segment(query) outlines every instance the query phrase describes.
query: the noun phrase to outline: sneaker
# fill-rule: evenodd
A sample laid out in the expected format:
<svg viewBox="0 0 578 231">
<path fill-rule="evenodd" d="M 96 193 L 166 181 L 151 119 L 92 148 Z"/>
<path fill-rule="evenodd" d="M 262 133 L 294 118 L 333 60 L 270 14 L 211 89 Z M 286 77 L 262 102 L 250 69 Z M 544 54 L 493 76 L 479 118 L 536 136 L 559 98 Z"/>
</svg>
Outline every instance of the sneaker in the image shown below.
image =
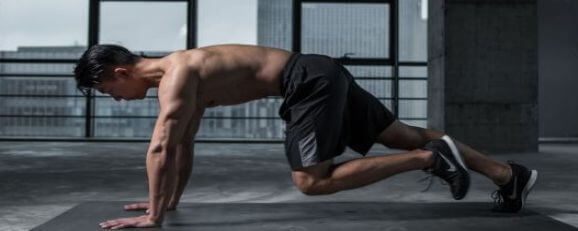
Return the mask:
<svg viewBox="0 0 578 231">
<path fill-rule="evenodd" d="M 429 169 L 424 170 L 444 180 L 449 184 L 452 195 L 455 200 L 460 200 L 464 198 L 469 190 L 470 182 L 470 176 L 465 164 L 460 153 L 452 139 L 446 135 L 441 138 L 442 139 L 433 140 L 426 144 L 423 149 L 433 151 L 434 165 Z"/>
<path fill-rule="evenodd" d="M 494 200 L 494 208 L 491 210 L 494 212 L 515 213 L 523 209 L 526 200 L 529 193 L 535 184 L 538 176 L 537 170 L 530 170 L 524 166 L 515 163 L 509 160 L 508 163 L 511 167 L 512 171 L 512 179 L 507 184 L 502 186 L 491 195 Z"/>
</svg>

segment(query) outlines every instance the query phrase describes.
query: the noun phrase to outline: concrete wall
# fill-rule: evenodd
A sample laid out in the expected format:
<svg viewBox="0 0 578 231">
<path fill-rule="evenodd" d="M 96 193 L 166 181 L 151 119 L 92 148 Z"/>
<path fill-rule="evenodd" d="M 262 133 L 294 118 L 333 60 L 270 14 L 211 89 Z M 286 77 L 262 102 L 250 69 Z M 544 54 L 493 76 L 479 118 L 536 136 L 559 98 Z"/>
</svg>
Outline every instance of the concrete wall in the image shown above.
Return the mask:
<svg viewBox="0 0 578 231">
<path fill-rule="evenodd" d="M 484 151 L 506 151 L 537 150 L 538 134 L 538 110 L 537 29 L 537 0 L 430 0 L 428 35 L 429 50 L 428 123 L 432 128 L 442 130 L 461 141 Z"/>
<path fill-rule="evenodd" d="M 538 0 L 539 62 L 539 89 L 540 137 L 578 137 L 578 15 L 578 0 Z"/>
</svg>

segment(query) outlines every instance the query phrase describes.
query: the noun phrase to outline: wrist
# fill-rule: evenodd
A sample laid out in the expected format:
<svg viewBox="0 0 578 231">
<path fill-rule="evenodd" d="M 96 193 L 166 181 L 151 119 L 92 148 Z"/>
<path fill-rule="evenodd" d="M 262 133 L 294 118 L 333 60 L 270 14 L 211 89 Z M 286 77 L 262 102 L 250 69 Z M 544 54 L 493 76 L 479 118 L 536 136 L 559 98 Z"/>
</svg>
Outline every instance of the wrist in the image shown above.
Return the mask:
<svg viewBox="0 0 578 231">
<path fill-rule="evenodd" d="M 147 217 L 147 220 L 152 223 L 160 225 L 162 223 L 164 216 L 160 214 L 154 213 L 151 211 Z"/>
</svg>

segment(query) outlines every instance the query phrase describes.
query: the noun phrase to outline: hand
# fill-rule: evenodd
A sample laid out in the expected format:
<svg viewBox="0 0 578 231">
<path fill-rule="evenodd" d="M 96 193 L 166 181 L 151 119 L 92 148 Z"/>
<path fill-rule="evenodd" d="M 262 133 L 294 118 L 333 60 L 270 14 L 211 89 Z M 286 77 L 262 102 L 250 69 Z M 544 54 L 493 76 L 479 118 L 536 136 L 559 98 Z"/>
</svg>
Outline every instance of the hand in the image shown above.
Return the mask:
<svg viewBox="0 0 578 231">
<path fill-rule="evenodd" d="M 124 207 L 125 210 L 130 211 L 146 210 L 147 215 L 150 211 L 148 202 L 143 202 L 145 203 L 137 203 L 126 205 Z M 169 204 L 167 211 L 175 210 L 176 209 L 176 205 L 173 205 Z"/>
<path fill-rule="evenodd" d="M 113 220 L 106 221 L 99 224 L 101 228 L 106 229 L 119 229 L 133 227 L 145 228 L 148 227 L 156 227 L 161 225 L 154 222 L 154 221 L 150 220 L 148 215 L 142 215 L 144 216 L 126 218 L 122 218 Z"/>
</svg>

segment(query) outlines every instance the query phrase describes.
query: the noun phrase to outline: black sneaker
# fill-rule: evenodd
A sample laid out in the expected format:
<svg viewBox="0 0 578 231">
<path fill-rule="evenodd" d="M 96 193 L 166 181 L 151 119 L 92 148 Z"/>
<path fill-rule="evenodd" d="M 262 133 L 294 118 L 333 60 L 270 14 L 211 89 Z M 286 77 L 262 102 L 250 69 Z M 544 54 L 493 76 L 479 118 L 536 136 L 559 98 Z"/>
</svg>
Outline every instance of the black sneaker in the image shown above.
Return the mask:
<svg viewBox="0 0 578 231">
<path fill-rule="evenodd" d="M 534 186 L 538 176 L 537 170 L 530 170 L 524 166 L 515 163 L 509 160 L 508 163 L 511 167 L 512 171 L 512 179 L 507 184 L 502 186 L 491 195 L 494 200 L 494 208 L 491 210 L 494 212 L 515 213 L 523 209 L 527 196 Z"/>
<path fill-rule="evenodd" d="M 449 184 L 452 195 L 454 199 L 459 200 L 463 199 L 466 195 L 469 189 L 470 183 L 470 176 L 458 148 L 449 136 L 446 135 L 439 139 L 431 141 L 425 145 L 423 149 L 432 151 L 434 156 L 434 165 L 429 169 L 425 170 L 429 172 L 445 181 Z"/>
</svg>

